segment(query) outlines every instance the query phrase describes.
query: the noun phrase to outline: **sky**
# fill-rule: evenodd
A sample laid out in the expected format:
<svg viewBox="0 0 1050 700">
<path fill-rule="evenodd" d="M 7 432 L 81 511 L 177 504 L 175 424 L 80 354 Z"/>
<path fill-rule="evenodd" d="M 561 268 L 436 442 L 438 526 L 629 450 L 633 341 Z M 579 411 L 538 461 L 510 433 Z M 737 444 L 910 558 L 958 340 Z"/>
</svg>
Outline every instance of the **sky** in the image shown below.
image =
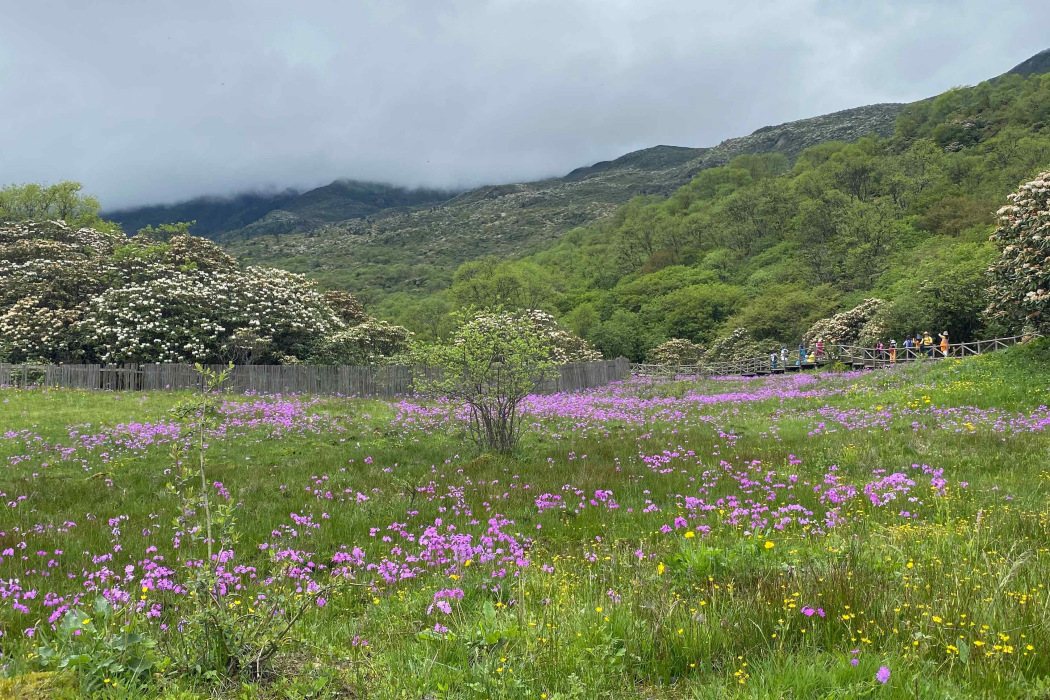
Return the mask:
<svg viewBox="0 0 1050 700">
<path fill-rule="evenodd" d="M 181 0 L 172 3 L 125 0 L 0 0 L 0 183 L 79 181 L 109 209 L 254 190 L 313 187 L 341 178 L 453 188 L 538 179 L 653 145 L 710 146 L 761 127 L 866 104 L 911 101 L 993 77 L 1050 45 L 1050 4 L 1042 0 L 880 0 L 876 2 L 817 0 L 636 0 Z"/>
</svg>

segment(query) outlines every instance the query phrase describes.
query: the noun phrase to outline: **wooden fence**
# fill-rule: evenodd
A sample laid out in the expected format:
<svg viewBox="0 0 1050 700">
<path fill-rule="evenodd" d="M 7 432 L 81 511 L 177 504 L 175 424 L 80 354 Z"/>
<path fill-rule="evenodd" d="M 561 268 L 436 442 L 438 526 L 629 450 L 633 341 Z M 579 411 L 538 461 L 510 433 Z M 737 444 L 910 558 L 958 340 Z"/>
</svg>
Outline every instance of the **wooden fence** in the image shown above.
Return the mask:
<svg viewBox="0 0 1050 700">
<path fill-rule="evenodd" d="M 328 395 L 394 397 L 414 394 L 417 379 L 436 379 L 435 370 L 409 366 L 392 366 L 240 365 L 232 369 L 224 388 L 232 393 L 283 394 L 321 394 Z M 186 364 L 69 365 L 20 365 L 0 364 L 0 385 L 27 387 L 45 387 L 121 391 L 153 391 L 197 389 L 201 386 L 201 379 L 194 367 Z M 555 378 L 540 385 L 536 393 L 553 393 L 597 387 L 627 378 L 630 374 L 630 364 L 625 358 L 617 360 L 567 364 L 560 367 Z M 208 365 L 220 372 L 225 365 Z"/>
<path fill-rule="evenodd" d="M 815 368 L 828 363 L 839 362 L 855 369 L 882 367 L 929 359 L 943 359 L 945 355 L 938 344 L 929 349 L 897 347 L 895 354 L 887 347 L 882 349 L 847 345 L 830 346 L 823 357 L 813 362 L 796 363 L 795 358 L 789 355 L 788 364 L 784 365 L 779 357 L 775 366 L 768 356 L 748 358 L 740 361 L 677 366 L 667 365 L 631 364 L 632 373 L 646 375 L 671 375 L 708 377 L 715 376 L 753 376 L 783 373 Z M 949 344 L 947 357 L 968 357 L 996 351 L 1014 346 L 1030 336 L 1013 336 L 1009 337 Z"/>
</svg>

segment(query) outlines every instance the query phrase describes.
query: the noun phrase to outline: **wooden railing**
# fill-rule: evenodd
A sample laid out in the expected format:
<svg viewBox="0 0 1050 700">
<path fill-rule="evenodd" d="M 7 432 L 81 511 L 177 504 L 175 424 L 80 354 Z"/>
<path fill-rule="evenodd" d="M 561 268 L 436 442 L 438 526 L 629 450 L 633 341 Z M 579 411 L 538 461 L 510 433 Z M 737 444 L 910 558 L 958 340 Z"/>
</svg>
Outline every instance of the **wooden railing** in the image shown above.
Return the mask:
<svg viewBox="0 0 1050 700">
<path fill-rule="evenodd" d="M 913 362 L 918 360 L 941 359 L 948 357 L 958 358 L 979 355 L 1004 349 L 1014 346 L 1029 336 L 1012 336 L 1008 337 L 949 344 L 946 354 L 938 343 L 931 346 L 909 348 L 899 347 L 895 349 L 884 347 L 883 349 L 844 345 L 836 346 L 836 360 L 855 367 L 881 367 L 899 363 Z"/>
<path fill-rule="evenodd" d="M 718 362 L 695 365 L 630 364 L 631 372 L 639 375 L 712 377 L 717 376 L 752 376 L 774 374 L 812 369 L 828 363 L 839 362 L 855 369 L 884 367 L 895 364 L 949 357 L 966 357 L 989 353 L 1011 347 L 1033 336 L 1013 336 L 1008 337 L 949 344 L 947 355 L 942 351 L 939 344 L 928 347 L 907 348 L 897 347 L 895 353 L 888 347 L 882 349 L 848 345 L 829 346 L 826 354 L 812 362 L 798 362 L 796 357 L 789 356 L 785 365 L 779 356 L 775 365 L 769 357 L 755 357 L 733 362 Z"/>
</svg>

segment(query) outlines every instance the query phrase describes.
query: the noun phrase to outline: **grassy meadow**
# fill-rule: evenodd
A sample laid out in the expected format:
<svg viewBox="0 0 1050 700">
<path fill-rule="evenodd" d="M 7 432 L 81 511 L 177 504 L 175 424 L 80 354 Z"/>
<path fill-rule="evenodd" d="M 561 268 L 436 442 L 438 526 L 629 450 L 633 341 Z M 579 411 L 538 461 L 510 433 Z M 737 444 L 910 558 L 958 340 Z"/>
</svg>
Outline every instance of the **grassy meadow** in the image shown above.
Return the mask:
<svg viewBox="0 0 1050 700">
<path fill-rule="evenodd" d="M 236 584 L 223 591 L 228 605 L 250 608 L 275 577 L 276 552 L 295 551 L 312 581 L 338 574 L 347 585 L 333 587 L 306 610 L 261 678 L 234 679 L 175 671 L 164 663 L 189 603 L 180 583 L 188 549 L 202 557 L 203 542 L 179 535 L 179 502 L 169 489 L 176 461 L 197 459 L 171 409 L 184 395 L 0 389 L 0 694 L 29 697 L 454 698 L 901 698 L 1050 697 L 1050 344 L 1040 341 L 1000 354 L 878 371 L 696 381 L 635 380 L 578 394 L 532 397 L 527 435 L 513 456 L 479 454 L 466 437 L 459 408 L 444 403 L 300 397 L 227 397 L 207 438 L 207 491 L 229 511 L 236 542 L 223 562 Z M 64 628 L 69 640 L 106 639 L 106 627 L 130 626 L 151 648 L 148 672 L 93 670 L 86 651 L 78 670 L 56 672 L 47 648 Z M 120 612 L 95 621 L 89 612 L 101 596 Z"/>
</svg>

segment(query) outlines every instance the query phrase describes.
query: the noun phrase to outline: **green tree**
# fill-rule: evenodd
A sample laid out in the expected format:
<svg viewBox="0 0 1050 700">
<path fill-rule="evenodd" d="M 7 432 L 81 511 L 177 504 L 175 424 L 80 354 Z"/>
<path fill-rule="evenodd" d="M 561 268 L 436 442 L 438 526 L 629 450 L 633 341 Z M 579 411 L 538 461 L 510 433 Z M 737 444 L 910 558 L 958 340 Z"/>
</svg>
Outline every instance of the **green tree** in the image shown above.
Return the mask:
<svg viewBox="0 0 1050 700">
<path fill-rule="evenodd" d="M 624 357 L 635 362 L 641 362 L 648 350 L 664 339 L 654 339 L 637 314 L 630 313 L 621 309 L 614 312 L 610 318 L 597 327 L 588 339 L 599 349 L 606 358 Z"/>
<path fill-rule="evenodd" d="M 441 370 L 441 378 L 424 383 L 427 391 L 464 404 L 468 407 L 470 432 L 480 447 L 500 452 L 509 452 L 517 445 L 524 425 L 522 403 L 526 396 L 536 390 L 541 383 L 555 377 L 556 365 L 552 359 L 553 343 L 539 332 L 533 322 L 526 315 L 497 311 L 479 313 L 463 323 L 449 344 L 435 347 L 430 357 L 431 363 Z"/>
<path fill-rule="evenodd" d="M 95 197 L 84 194 L 82 184 L 72 181 L 64 181 L 48 186 L 32 183 L 21 185 L 11 185 L 0 188 L 0 222 L 11 221 L 38 221 L 61 220 L 74 227 L 92 227 L 107 231 L 117 231 L 119 227 L 109 222 L 105 222 L 99 217 L 100 203 Z"/>
<path fill-rule="evenodd" d="M 649 321 L 650 326 L 659 328 L 662 335 L 667 337 L 682 338 L 703 344 L 713 341 L 717 336 L 718 329 L 731 317 L 744 302 L 745 296 L 740 288 L 722 284 L 705 284 L 685 287 L 649 302 L 643 309 L 642 316 Z"/>
<path fill-rule="evenodd" d="M 190 229 L 196 224 L 196 220 L 187 222 L 162 223 L 154 227 L 151 225 L 141 228 L 137 232 L 138 236 L 146 240 L 164 243 L 168 242 L 175 236 L 190 235 Z"/>
</svg>

